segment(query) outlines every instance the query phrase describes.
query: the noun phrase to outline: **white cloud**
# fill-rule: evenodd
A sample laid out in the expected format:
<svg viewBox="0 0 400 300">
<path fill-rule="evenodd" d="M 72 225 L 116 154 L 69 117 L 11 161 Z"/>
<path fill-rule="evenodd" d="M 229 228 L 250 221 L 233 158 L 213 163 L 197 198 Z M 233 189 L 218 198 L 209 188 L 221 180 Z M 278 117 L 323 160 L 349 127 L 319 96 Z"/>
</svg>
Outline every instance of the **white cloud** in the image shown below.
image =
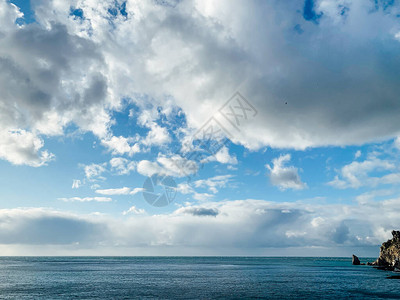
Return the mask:
<svg viewBox="0 0 400 300">
<path fill-rule="evenodd" d="M 272 163 L 272 167 L 267 164 L 266 166 L 269 171 L 269 177 L 272 185 L 279 187 L 282 190 L 291 189 L 300 190 L 305 188 L 308 186 L 302 182 L 300 177 L 298 173 L 298 169 L 292 166 L 285 166 L 286 163 L 290 161 L 291 157 L 289 153 L 285 155 L 282 155 L 278 158 L 273 159 Z"/>
<path fill-rule="evenodd" d="M 112 200 L 112 198 L 104 197 L 83 197 L 85 198 L 79 197 L 72 197 L 68 198 L 59 198 L 57 199 L 66 202 L 111 202 Z"/>
<path fill-rule="evenodd" d="M 171 139 L 168 132 L 166 128 L 160 126 L 156 123 L 152 121 L 149 125 L 150 130 L 146 137 L 142 142 L 143 145 L 147 146 L 151 146 L 155 145 L 160 146 L 168 143 L 172 140 Z"/>
<path fill-rule="evenodd" d="M 131 190 L 131 189 L 127 187 L 122 187 L 124 188 L 106 189 L 101 189 L 94 191 L 97 193 L 103 195 L 126 195 L 130 194 Z"/>
<path fill-rule="evenodd" d="M 0 25 L 2 29 L 2 31 L 6 30 L 10 30 L 14 29 L 13 27 L 15 26 L 14 23 L 17 18 L 19 18 L 23 17 L 23 14 L 16 5 L 4 1 L 0 2 Z"/>
<path fill-rule="evenodd" d="M 355 159 L 359 158 L 361 155 L 362 154 L 360 150 L 358 150 L 355 154 Z"/>
<path fill-rule="evenodd" d="M 230 155 L 229 153 L 229 149 L 225 146 L 224 145 L 217 153 L 213 155 L 208 157 L 201 162 L 203 163 L 215 161 L 218 162 L 222 164 L 227 164 L 234 165 L 238 163 L 237 159 L 235 155 Z"/>
<path fill-rule="evenodd" d="M 72 189 L 77 189 L 82 185 L 81 180 L 74 179 L 72 185 Z"/>
<path fill-rule="evenodd" d="M 398 149 L 400 149 L 400 137 L 397 137 L 394 141 L 394 146 Z"/>
<path fill-rule="evenodd" d="M 394 163 L 388 160 L 384 160 L 374 157 L 361 161 L 354 161 L 351 163 L 342 167 L 341 169 L 332 181 L 328 182 L 328 184 L 334 187 L 342 189 L 349 188 L 358 188 L 364 186 L 369 186 L 374 187 L 383 184 L 395 184 L 400 183 L 400 173 L 396 172 L 397 167 Z M 380 176 L 373 176 L 373 172 L 381 172 Z"/>
<path fill-rule="evenodd" d="M 181 183 L 177 185 L 177 192 L 184 194 L 187 194 L 194 193 L 194 191 L 192 187 L 188 183 L 184 182 L 185 183 Z"/>
<path fill-rule="evenodd" d="M 131 206 L 130 208 L 122 213 L 123 215 L 132 214 L 138 215 L 142 215 L 146 213 L 144 209 L 139 209 L 134 206 Z"/>
<path fill-rule="evenodd" d="M 211 178 L 198 180 L 194 181 L 192 185 L 185 182 L 177 185 L 177 192 L 185 195 L 190 194 L 192 195 L 193 199 L 200 201 L 207 201 L 214 198 L 214 194 L 218 193 L 218 188 L 224 188 L 230 182 L 234 175 L 223 175 L 217 176 Z M 194 188 L 203 188 L 207 189 L 211 193 L 202 193 L 195 190 Z"/>
<path fill-rule="evenodd" d="M 181 254 L 195 252 L 199 254 L 210 253 L 216 254 L 235 253 L 249 254 L 254 253 L 264 254 L 276 249 L 278 253 L 294 247 L 305 247 L 301 250 L 297 249 L 292 255 L 310 255 L 310 251 L 316 247 L 321 249 L 320 255 L 331 253 L 351 255 L 355 247 L 361 252 L 379 256 L 379 245 L 389 237 L 391 232 L 400 221 L 397 211 L 400 200 L 396 198 L 381 201 L 350 205 L 334 204 L 326 205 L 306 204 L 302 202 L 278 203 L 260 200 L 244 200 L 209 202 L 199 205 L 181 207 L 169 214 L 147 215 L 145 211 L 134 206 L 127 210 L 124 214 L 140 214 L 142 216 L 123 219 L 117 219 L 99 214 L 77 215 L 42 209 L 0 209 L 0 244 L 12 247 L 17 244 L 28 246 L 39 242 L 44 250 L 53 245 L 62 245 L 63 249 L 76 250 L 86 250 L 88 254 L 98 253 L 110 247 L 109 255 L 118 254 L 124 249 L 130 254 L 138 246 L 144 251 L 136 254 L 143 254 L 152 251 L 162 254 L 166 247 L 171 247 Z M 71 249 L 67 248 L 66 245 L 76 245 Z M 65 250 L 64 255 L 71 253 Z"/>
<path fill-rule="evenodd" d="M 143 160 L 139 162 L 137 166 L 137 172 L 145 176 L 151 176 L 154 174 L 164 174 L 166 173 L 164 169 L 156 162 L 152 162 L 147 160 Z"/>
<path fill-rule="evenodd" d="M 110 160 L 111 171 L 114 172 L 115 172 L 119 175 L 129 175 L 132 170 L 133 172 L 136 168 L 136 162 L 127 160 L 127 159 L 120 157 L 115 157 Z"/>
<path fill-rule="evenodd" d="M 124 188 L 106 189 L 99 189 L 95 191 L 96 193 L 104 195 L 134 195 L 138 193 L 143 191 L 143 188 L 136 188 L 132 189 L 127 187 L 122 187 Z"/>
<path fill-rule="evenodd" d="M 200 180 L 195 181 L 194 184 L 195 187 L 206 188 L 211 192 L 214 194 L 218 192 L 218 188 L 222 188 L 226 187 L 227 183 L 231 181 L 233 175 L 219 175 L 221 176 L 216 176 L 211 178 Z"/>
<path fill-rule="evenodd" d="M 84 170 L 86 178 L 90 181 L 96 180 L 99 179 L 104 180 L 105 178 L 100 175 L 106 172 L 106 164 L 92 164 L 84 166 Z"/>
<path fill-rule="evenodd" d="M 98 184 L 94 184 L 89 187 L 93 190 L 97 190 L 96 189 L 100 188 L 100 185 Z"/>
<path fill-rule="evenodd" d="M 1 21 L 0 70 L 0 131 L 24 130 L 39 139 L 41 135 L 61 135 L 68 124 L 74 123 L 80 130 L 93 132 L 114 155 L 132 154 L 140 150 L 123 138 L 113 136 L 110 130 L 112 123 L 111 113 L 122 108 L 121 99 L 129 99 L 144 111 L 149 107 L 159 107 L 165 112 L 172 111 L 171 107 L 181 107 L 186 116 L 189 127 L 199 128 L 240 86 L 240 90 L 259 112 L 257 118 L 241 126 L 240 131 L 231 131 L 234 141 L 252 149 L 266 146 L 302 149 L 315 146 L 360 144 L 386 137 L 395 137 L 400 129 L 398 94 L 400 90 L 400 84 L 391 74 L 400 67 L 396 51 L 399 28 L 397 15 L 400 5 L 394 2 L 390 10 L 376 9 L 373 1 L 357 1 L 341 2 L 348 10 L 343 15 L 336 1 L 319 1 L 316 5 L 317 13 L 322 15 L 318 24 L 305 20 L 299 12 L 303 9 L 304 2 L 274 1 L 270 2 L 248 1 L 211 1 L 179 2 L 173 9 L 154 2 L 126 1 L 127 18 L 122 16 L 110 17 L 109 10 L 114 2 L 79 1 L 75 3 L 82 10 L 85 17 L 80 20 L 69 16 L 71 2 L 53 1 L 34 2 L 36 23 L 20 26 L 14 22 L 21 14 L 12 3 L 2 1 L 0 8 Z M 50 154 L 39 150 L 36 143 L 31 143 L 16 156 L 3 152 L 1 157 L 14 163 L 40 166 L 49 161 Z M 143 124 L 149 126 L 150 134 L 141 141 L 148 145 L 163 145 L 171 140 L 167 129 L 154 123 L 155 114 L 144 118 Z M 286 22 L 278 22 L 283 14 Z M 5 148 L 10 144 L 0 143 Z"/>
<path fill-rule="evenodd" d="M 214 196 L 213 194 L 206 193 L 202 193 L 194 192 L 192 197 L 194 197 L 192 198 L 201 202 L 207 201 L 215 197 Z"/>
<path fill-rule="evenodd" d="M 169 157 L 160 154 L 154 162 L 149 161 L 145 160 L 138 162 L 137 167 L 137 172 L 145 176 L 151 176 L 154 174 L 161 174 L 178 177 L 182 177 L 194 174 L 198 171 L 198 166 L 196 162 L 192 160 L 187 159 L 179 155 L 173 155 Z"/>
<path fill-rule="evenodd" d="M 43 140 L 33 133 L 23 130 L 16 130 L 2 129 L 0 123 L 0 158 L 7 160 L 13 164 L 18 165 L 27 165 L 35 167 L 39 167 L 47 164 L 54 159 L 54 155 L 46 150 L 39 150 L 44 146 Z"/>
<path fill-rule="evenodd" d="M 59 22 L 48 23 L 48 26 L 42 26 L 37 23 L 20 26 L 15 23 L 16 18 L 22 15 L 15 10 L 14 5 L 6 1 L 1 1 L 0 8 L 0 15 L 8 15 L 1 18 L 0 47 L 0 88 L 2 92 L 0 98 L 0 158 L 5 159 L 15 164 L 23 164 L 37 167 L 46 165 L 54 156 L 45 150 L 40 150 L 44 145 L 41 135 L 51 136 L 63 134 L 64 127 L 70 123 L 75 123 L 81 131 L 92 131 L 96 136 L 103 137 L 108 131 L 110 120 L 106 107 L 113 109 L 113 105 L 105 103 L 109 100 L 107 92 L 107 80 L 103 73 L 104 69 L 104 63 L 103 56 L 93 41 L 81 38 L 72 32 L 68 32 L 67 27 Z"/>
<path fill-rule="evenodd" d="M 138 139 L 130 138 L 126 138 L 122 136 L 116 137 L 117 136 L 113 136 L 102 140 L 101 143 L 105 146 L 111 151 L 113 155 L 120 155 L 127 154 L 131 156 L 136 153 L 140 153 L 140 148 L 138 144 L 136 143 Z"/>
<path fill-rule="evenodd" d="M 374 201 L 379 197 L 385 197 L 390 196 L 394 194 L 394 191 L 390 189 L 385 189 L 387 190 L 373 190 L 362 194 L 357 196 L 356 199 L 357 202 L 362 205 L 368 204 L 372 204 L 372 201 Z"/>
<path fill-rule="evenodd" d="M 130 195 L 134 195 L 143 191 L 145 189 L 141 188 L 135 188 L 130 191 Z"/>
</svg>

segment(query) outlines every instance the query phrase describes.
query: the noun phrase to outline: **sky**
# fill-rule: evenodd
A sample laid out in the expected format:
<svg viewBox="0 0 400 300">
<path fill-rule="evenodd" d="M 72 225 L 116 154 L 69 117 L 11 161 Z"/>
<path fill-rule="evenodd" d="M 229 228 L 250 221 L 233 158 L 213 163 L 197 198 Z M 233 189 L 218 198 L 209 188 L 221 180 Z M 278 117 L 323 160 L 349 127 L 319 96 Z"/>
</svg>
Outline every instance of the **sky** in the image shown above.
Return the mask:
<svg viewBox="0 0 400 300">
<path fill-rule="evenodd" d="M 398 96 L 400 89 L 400 2 L 385 0 L 307 0 L 303 1 L 203 0 L 195 1 L 161 0 L 142 1 L 126 0 L 47 0 L 0 0 L 0 255 L 229 255 L 360 256 L 377 257 L 381 243 L 391 237 L 390 231 L 400 227 L 400 101 Z"/>
</svg>

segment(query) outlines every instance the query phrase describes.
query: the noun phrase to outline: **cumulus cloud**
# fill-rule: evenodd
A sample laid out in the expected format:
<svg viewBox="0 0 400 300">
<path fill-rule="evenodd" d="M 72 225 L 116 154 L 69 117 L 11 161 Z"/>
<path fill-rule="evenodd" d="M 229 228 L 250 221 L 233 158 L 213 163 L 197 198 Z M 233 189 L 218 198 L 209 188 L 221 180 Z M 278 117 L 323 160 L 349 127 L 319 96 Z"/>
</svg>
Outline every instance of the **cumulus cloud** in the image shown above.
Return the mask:
<svg viewBox="0 0 400 300">
<path fill-rule="evenodd" d="M 136 153 L 140 152 L 140 148 L 138 144 L 134 142 L 138 141 L 137 140 L 131 137 L 130 138 L 126 138 L 122 136 L 116 137 L 117 136 L 113 136 L 102 140 L 101 143 L 105 146 L 115 155 L 120 155 L 127 154 L 131 156 Z"/>
<path fill-rule="evenodd" d="M 115 7 L 117 1 L 32 1 L 36 22 L 21 26 L 14 21 L 22 15 L 16 6 L 4 0 L 0 0 L 0 158 L 17 165 L 44 166 L 55 158 L 43 142 L 48 138 L 62 135 L 69 125 L 77 126 L 79 132 L 91 132 L 114 157 L 109 162 L 111 173 L 126 175 L 135 170 L 145 176 L 160 173 L 180 177 L 196 173 L 199 167 L 196 163 L 162 153 L 153 160 L 142 160 L 136 163 L 125 158 L 155 146 L 163 146 L 171 141 L 171 122 L 157 122 L 161 116 L 156 111 L 170 112 L 177 106 L 185 117 L 185 122 L 180 123 L 181 132 L 193 132 L 212 116 L 218 116 L 230 134 L 232 142 L 254 149 L 266 146 L 302 149 L 319 146 L 359 144 L 398 136 L 400 131 L 399 77 L 394 75 L 400 66 L 398 58 L 398 18 L 400 3 L 392 2 L 384 8 L 381 1 L 351 1 L 315 0 L 316 19 L 303 10 L 303 1 L 263 1 L 221 0 L 181 1 L 172 6 L 161 5 L 159 1 L 127 1 L 124 13 Z M 295 205 L 248 201 L 228 202 L 196 208 L 219 210 L 215 218 L 199 218 L 190 213 L 147 217 L 142 221 L 132 218 L 126 223 L 102 220 L 112 234 L 106 239 L 110 245 L 163 245 L 216 246 L 221 245 L 271 247 L 279 244 L 292 246 L 351 245 L 379 243 L 399 221 L 394 212 L 399 199 L 390 199 L 377 204 L 370 203 L 353 206 L 300 207 Z M 397 167 L 390 161 L 370 158 L 343 167 L 330 185 L 341 188 L 400 182 Z M 36 212 L 16 211 L 0 212 L 3 240 L 24 243 L 39 237 L 41 220 L 49 227 L 51 217 L 60 220 L 56 212 Z M 238 88 L 259 113 L 236 129 L 217 111 Z M 271 183 L 282 189 L 303 189 L 307 185 L 301 181 L 297 167 L 287 166 L 291 156 L 286 155 L 275 159 L 268 167 Z M 126 103 L 138 106 L 138 123 L 149 131 L 143 136 L 123 136 L 112 133 L 113 113 L 122 111 Z M 103 241 L 91 219 L 62 215 L 68 226 L 79 223 L 78 229 L 88 228 L 97 244 Z M 198 193 L 189 186 L 180 185 L 180 191 L 201 200 L 210 199 L 220 186 L 202 182 L 198 188 L 208 188 L 208 193 Z M 108 167 L 107 163 L 84 166 L 87 181 L 103 179 Z M 219 163 L 236 164 L 237 159 L 225 147 L 214 157 Z M 106 197 L 64 198 L 69 201 L 97 201 Z M 81 10 L 83 16 L 79 18 L 69 15 L 72 6 Z M 37 231 L 27 231 L 33 238 L 28 241 L 22 232 L 31 224 Z M 44 240 L 51 242 L 54 234 Z"/>
<path fill-rule="evenodd" d="M 229 182 L 231 182 L 233 175 L 222 175 L 204 179 L 197 180 L 191 183 L 185 182 L 178 184 L 177 188 L 177 192 L 186 195 L 191 194 L 194 199 L 200 201 L 206 201 L 214 198 L 214 194 L 218 193 L 219 188 L 225 188 Z M 212 194 L 205 192 L 200 192 L 194 188 L 200 188 L 207 189 Z"/>
<path fill-rule="evenodd" d="M 8 16 L 2 19 L 3 26 L 0 32 L 0 85 L 2 92 L 0 98 L 0 157 L 16 164 L 24 164 L 34 166 L 45 165 L 54 156 L 45 150 L 40 150 L 44 145 L 41 135 L 51 136 L 63 134 L 63 130 L 66 125 L 73 122 L 83 131 L 90 131 L 100 137 L 106 134 L 108 130 L 110 119 L 106 110 L 106 103 L 108 98 L 106 78 L 102 73 L 104 63 L 102 55 L 97 49 L 94 42 L 80 37 L 73 33 L 69 32 L 65 24 L 51 22 L 45 27 L 37 23 L 21 26 L 15 24 L 16 18 L 21 16 L 15 9 L 14 5 L 2 0 L 0 7 L 0 14 Z"/>
<path fill-rule="evenodd" d="M 332 181 L 328 182 L 328 184 L 334 187 L 342 189 L 349 188 L 358 188 L 364 186 L 368 186 L 375 187 L 382 184 L 396 184 L 400 183 L 400 174 L 397 170 L 396 164 L 393 162 L 388 160 L 384 160 L 374 157 L 361 161 L 354 161 L 349 164 L 342 167 L 341 169 Z M 380 173 L 374 176 L 374 172 Z"/>
<path fill-rule="evenodd" d="M 160 174 L 178 177 L 183 177 L 188 176 L 194 174 L 198 171 L 198 166 L 197 162 L 186 158 L 182 156 L 178 155 L 167 156 L 160 154 L 154 162 L 146 160 L 139 161 L 137 165 L 137 172 L 145 176 L 151 176 L 155 174 Z"/>
<path fill-rule="evenodd" d="M 338 3 L 332 0 L 315 0 L 315 14 L 319 17 L 317 22 L 303 13 L 303 2 L 267 1 L 207 1 L 179 2 L 172 6 L 161 5 L 156 2 L 127 1 L 123 14 L 113 1 L 94 2 L 86 1 L 61 2 L 57 1 L 34 1 L 32 6 L 35 11 L 36 23 L 20 26 L 14 22 L 21 14 L 13 4 L 2 0 L 0 8 L 1 22 L 0 73 L 0 130 L 3 134 L 13 130 L 25 130 L 39 140 L 42 135 L 61 135 L 68 124 L 74 123 L 80 130 L 93 132 L 114 155 L 132 154 L 140 150 L 128 137 L 114 136 L 110 129 L 113 122 L 110 112 L 121 109 L 123 99 L 128 99 L 145 112 L 146 106 L 161 107 L 163 111 L 171 111 L 171 106 L 180 107 L 187 117 L 188 127 L 199 128 L 238 88 L 259 112 L 256 118 L 240 127 L 240 132 L 231 127 L 232 141 L 253 149 L 266 146 L 302 149 L 315 146 L 360 144 L 370 141 L 397 136 L 400 129 L 400 104 L 397 100 L 400 85 L 392 73 L 399 68 L 396 48 L 399 42 L 397 36 L 400 29 L 397 20 L 400 4 L 394 3 L 385 8 L 371 1 L 360 0 Z M 41 143 L 32 143 L 17 157 L 2 154 L 1 158 L 15 163 L 42 166 L 49 160 Z M 143 123 L 151 130 L 142 140 L 143 146 L 162 145 L 170 141 L 169 131 L 149 117 Z M 71 5 L 81 10 L 83 15 L 80 19 L 70 15 Z M 13 138 L 0 141 L 0 149 L 13 146 Z"/>
<path fill-rule="evenodd" d="M 119 175 L 129 175 L 131 171 L 135 170 L 136 166 L 136 162 L 120 157 L 115 157 L 111 159 L 109 163 L 111 167 L 111 171 L 116 173 Z"/>
<path fill-rule="evenodd" d="M 160 146 L 165 144 L 171 141 L 171 139 L 168 132 L 166 128 L 160 126 L 156 123 L 155 122 L 151 122 L 148 126 L 150 129 L 149 133 L 147 135 L 141 142 L 144 146 L 149 146 L 156 145 Z"/>
<path fill-rule="evenodd" d="M 399 30 L 396 14 L 399 4 L 393 4 L 390 10 L 376 9 L 373 1 L 353 1 L 339 4 L 334 1 L 321 0 L 315 2 L 315 14 L 321 17 L 316 22 L 302 14 L 304 2 L 271 1 L 263 3 L 256 1 L 224 1 L 195 1 L 190 3 L 180 2 L 172 8 L 151 2 L 142 3 L 127 1 L 126 7 L 127 17 L 110 20 L 108 3 L 100 6 L 87 2 L 79 4 L 86 17 L 84 22 L 77 22 L 70 18 L 63 18 L 63 6 L 55 2 L 42 4 L 39 16 L 46 20 L 56 20 L 65 24 L 73 31 L 92 36 L 102 46 L 113 42 L 115 53 L 107 53 L 110 64 L 127 66 L 116 76 L 122 84 L 109 80 L 117 90 L 126 94 L 139 91 L 153 95 L 157 102 L 165 94 L 172 95 L 176 103 L 187 115 L 190 126 L 199 126 L 228 99 L 238 85 L 246 97 L 257 109 L 260 117 L 240 129 L 242 133 L 236 133 L 234 141 L 252 148 L 268 145 L 275 147 L 290 147 L 301 149 L 312 146 L 357 144 L 387 136 L 393 136 L 398 133 L 400 124 L 398 118 L 400 107 L 397 100 L 400 85 L 393 79 L 392 72 L 397 69 L 396 34 Z M 115 37 L 111 42 L 108 33 L 111 29 Z M 284 14 L 286 22 L 279 22 Z M 123 85 L 128 81 L 136 84 Z"/>
<path fill-rule="evenodd" d="M 216 153 L 215 154 L 208 157 L 201 162 L 207 163 L 205 162 L 210 162 L 214 161 L 218 162 L 222 164 L 227 164 L 234 165 L 238 163 L 237 158 L 235 155 L 230 155 L 229 153 L 229 149 L 225 146 L 224 146 Z"/>
<path fill-rule="evenodd" d="M 290 153 L 285 155 L 281 155 L 280 157 L 273 159 L 272 163 L 272 167 L 267 164 L 266 166 L 269 171 L 269 176 L 270 180 L 273 185 L 278 187 L 282 190 L 291 189 L 300 190 L 305 188 L 308 186 L 302 182 L 300 177 L 298 173 L 298 169 L 292 166 L 285 166 L 286 163 L 290 161 L 291 157 Z"/>
<path fill-rule="evenodd" d="M 86 178 L 90 181 L 101 179 L 101 180 L 106 179 L 100 174 L 104 174 L 102 173 L 106 172 L 106 165 L 105 163 L 103 164 L 92 164 L 84 166 L 84 170 Z"/>
<path fill-rule="evenodd" d="M 39 167 L 47 164 L 54 159 L 54 155 L 46 150 L 40 150 L 44 144 L 42 139 L 33 133 L 22 130 L 1 130 L 0 126 L 0 158 L 7 160 L 16 165 L 27 165 L 35 167 Z"/>
</svg>

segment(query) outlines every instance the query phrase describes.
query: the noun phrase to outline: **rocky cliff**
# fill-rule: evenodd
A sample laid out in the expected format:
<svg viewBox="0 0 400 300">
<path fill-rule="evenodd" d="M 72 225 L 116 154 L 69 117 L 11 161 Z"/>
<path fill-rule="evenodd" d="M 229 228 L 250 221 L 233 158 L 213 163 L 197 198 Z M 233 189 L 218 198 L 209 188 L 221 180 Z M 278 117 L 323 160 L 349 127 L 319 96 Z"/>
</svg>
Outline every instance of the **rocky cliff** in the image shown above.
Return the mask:
<svg viewBox="0 0 400 300">
<path fill-rule="evenodd" d="M 395 269 L 400 269 L 400 231 L 392 231 L 393 238 L 383 243 L 380 249 L 380 254 L 378 258 L 372 265 L 385 268 L 391 270 Z"/>
</svg>

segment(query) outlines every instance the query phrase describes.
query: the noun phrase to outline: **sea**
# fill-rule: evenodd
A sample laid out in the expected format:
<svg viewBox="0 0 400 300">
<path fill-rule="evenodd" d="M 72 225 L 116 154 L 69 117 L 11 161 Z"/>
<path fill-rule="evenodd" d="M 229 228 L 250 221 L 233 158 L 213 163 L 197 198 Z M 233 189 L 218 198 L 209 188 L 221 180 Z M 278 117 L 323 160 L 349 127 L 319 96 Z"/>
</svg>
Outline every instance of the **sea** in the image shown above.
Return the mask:
<svg viewBox="0 0 400 300">
<path fill-rule="evenodd" d="M 400 299 L 400 281 L 393 272 L 379 270 L 369 266 L 352 266 L 351 258 L 291 257 L 0 257 L 0 299 Z M 373 261 L 372 257 L 361 261 Z"/>
</svg>

